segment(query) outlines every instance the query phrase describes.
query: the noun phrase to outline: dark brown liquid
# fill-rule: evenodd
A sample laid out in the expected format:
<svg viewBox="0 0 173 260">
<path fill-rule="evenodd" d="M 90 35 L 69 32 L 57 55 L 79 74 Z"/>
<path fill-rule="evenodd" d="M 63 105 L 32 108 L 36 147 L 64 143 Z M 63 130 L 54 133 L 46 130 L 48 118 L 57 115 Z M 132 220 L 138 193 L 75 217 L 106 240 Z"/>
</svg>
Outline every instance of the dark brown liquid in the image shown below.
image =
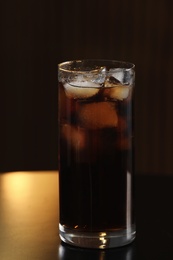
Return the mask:
<svg viewBox="0 0 173 260">
<path fill-rule="evenodd" d="M 60 116 L 59 120 L 60 130 L 60 153 L 59 160 L 60 182 L 60 224 L 68 228 L 74 228 L 80 231 L 113 231 L 117 229 L 126 228 L 127 222 L 127 173 L 131 176 L 133 171 L 132 138 L 132 109 L 130 100 L 123 100 L 121 101 L 104 99 L 102 95 L 97 95 L 89 99 L 83 100 L 74 99 L 66 97 L 65 93 L 60 83 L 59 102 Z M 88 112 L 91 104 L 95 104 L 91 108 L 93 119 L 88 119 L 86 115 Z M 98 114 L 97 107 L 101 114 L 101 120 L 94 119 Z M 114 110 L 118 119 L 110 121 L 109 117 L 114 116 Z M 132 209 L 130 209 L 132 222 L 133 218 Z"/>
</svg>

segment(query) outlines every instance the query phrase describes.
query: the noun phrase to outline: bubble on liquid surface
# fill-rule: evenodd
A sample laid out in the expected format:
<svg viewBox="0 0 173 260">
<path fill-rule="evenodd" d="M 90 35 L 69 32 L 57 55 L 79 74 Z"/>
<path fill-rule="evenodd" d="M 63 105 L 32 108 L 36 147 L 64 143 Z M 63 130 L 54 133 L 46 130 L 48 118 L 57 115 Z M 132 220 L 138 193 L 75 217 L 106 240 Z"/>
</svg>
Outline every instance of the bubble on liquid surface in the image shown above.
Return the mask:
<svg viewBox="0 0 173 260">
<path fill-rule="evenodd" d="M 87 127 L 89 129 L 95 129 L 111 127 L 116 127 L 118 123 L 118 117 L 115 108 L 114 104 L 110 102 L 97 102 L 93 103 L 81 104 L 81 107 L 78 116 L 78 118 L 80 122 L 83 127 Z"/>
</svg>

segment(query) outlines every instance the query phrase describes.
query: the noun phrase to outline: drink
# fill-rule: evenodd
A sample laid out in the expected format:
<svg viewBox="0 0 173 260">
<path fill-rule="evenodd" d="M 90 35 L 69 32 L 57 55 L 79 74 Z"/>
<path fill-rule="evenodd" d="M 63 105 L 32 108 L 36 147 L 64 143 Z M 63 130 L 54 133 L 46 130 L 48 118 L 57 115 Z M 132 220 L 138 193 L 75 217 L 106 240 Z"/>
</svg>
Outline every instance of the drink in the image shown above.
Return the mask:
<svg viewBox="0 0 173 260">
<path fill-rule="evenodd" d="M 63 233 L 73 234 L 71 237 L 78 236 L 88 237 L 92 234 L 123 234 L 124 237 L 124 231 L 133 232 L 134 220 L 131 189 L 132 191 L 133 157 L 133 149 L 132 100 L 133 84 L 128 84 L 120 82 L 114 75 L 110 68 L 106 66 L 91 70 L 91 75 L 86 71 L 76 76 L 75 70 L 75 79 L 71 79 L 67 81 L 62 77 L 59 77 L 59 137 L 60 155 L 59 159 L 60 175 L 60 231 L 62 238 L 66 243 L 68 239 L 63 237 Z M 93 246 L 90 243 L 89 247 L 95 247 L 106 248 L 106 242 L 101 241 L 101 244 Z M 84 242 L 80 241 L 79 245 L 85 246 Z M 129 234 L 131 241 L 133 236 Z M 72 244 L 77 242 L 73 239 Z M 102 235 L 106 240 L 106 235 Z"/>
</svg>

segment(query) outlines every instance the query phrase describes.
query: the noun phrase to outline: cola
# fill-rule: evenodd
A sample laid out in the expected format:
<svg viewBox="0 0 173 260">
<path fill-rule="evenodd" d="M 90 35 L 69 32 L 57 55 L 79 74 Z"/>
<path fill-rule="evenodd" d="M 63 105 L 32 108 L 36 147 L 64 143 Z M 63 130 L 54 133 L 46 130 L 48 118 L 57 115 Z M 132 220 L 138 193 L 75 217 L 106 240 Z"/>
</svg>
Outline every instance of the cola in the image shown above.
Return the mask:
<svg viewBox="0 0 173 260">
<path fill-rule="evenodd" d="M 63 77 L 59 77 L 59 144 L 60 212 L 60 230 L 71 230 L 84 234 L 104 232 L 117 232 L 131 229 L 135 223 L 134 214 L 133 195 L 134 157 L 133 124 L 133 85 L 120 82 L 111 72 L 111 75 L 105 75 L 101 81 L 89 79 L 80 75 L 71 80 L 66 81 Z"/>
</svg>

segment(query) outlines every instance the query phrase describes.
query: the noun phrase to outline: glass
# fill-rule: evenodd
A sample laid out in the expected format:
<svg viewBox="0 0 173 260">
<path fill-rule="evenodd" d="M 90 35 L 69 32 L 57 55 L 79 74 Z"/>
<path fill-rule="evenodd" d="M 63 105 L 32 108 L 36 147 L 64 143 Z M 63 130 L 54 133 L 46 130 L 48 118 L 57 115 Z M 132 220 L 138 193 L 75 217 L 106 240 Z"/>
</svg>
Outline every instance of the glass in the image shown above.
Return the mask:
<svg viewBox="0 0 173 260">
<path fill-rule="evenodd" d="M 93 260 L 132 260 L 136 259 L 136 253 L 135 251 L 136 249 L 134 244 L 127 246 L 119 248 L 115 248 L 107 250 L 99 250 L 87 249 L 79 248 L 68 245 L 61 243 L 58 250 L 58 259 L 61 260 L 77 259 L 88 260 L 88 259 Z"/>
<path fill-rule="evenodd" d="M 59 111 L 58 115 L 59 131 L 59 167 L 60 189 L 60 217 L 59 230 L 61 240 L 66 243 L 81 247 L 94 248 L 98 248 L 102 249 L 122 246 L 133 241 L 135 237 L 135 224 L 133 199 L 134 195 L 134 184 L 133 180 L 134 172 L 134 160 L 133 111 L 133 95 L 135 75 L 135 67 L 132 63 L 104 60 L 79 60 L 60 63 L 58 67 L 58 77 Z"/>
</svg>

